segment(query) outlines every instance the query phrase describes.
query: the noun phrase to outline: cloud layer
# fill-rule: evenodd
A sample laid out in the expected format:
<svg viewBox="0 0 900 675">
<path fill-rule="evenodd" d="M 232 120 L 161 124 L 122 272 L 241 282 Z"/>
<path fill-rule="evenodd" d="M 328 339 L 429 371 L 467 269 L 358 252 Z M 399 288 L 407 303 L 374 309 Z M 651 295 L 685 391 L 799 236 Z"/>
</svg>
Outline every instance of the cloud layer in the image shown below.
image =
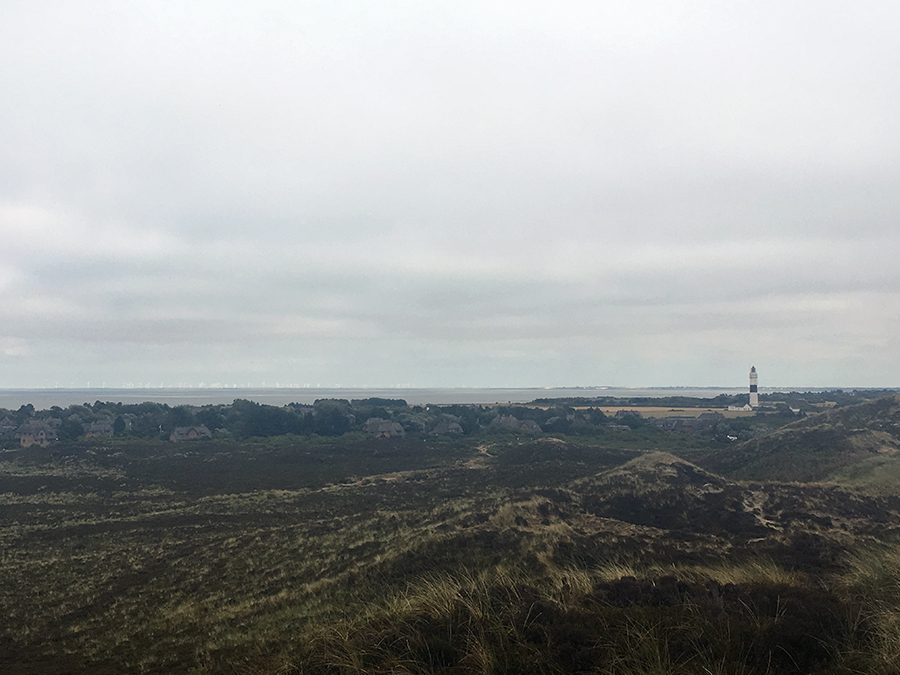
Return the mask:
<svg viewBox="0 0 900 675">
<path fill-rule="evenodd" d="M 900 104 L 900 9 L 890 2 L 871 2 L 864 13 L 843 3 L 798 1 L 773 3 L 569 3 L 564 10 L 546 3 L 447 3 L 269 2 L 251 6 L 214 3 L 4 3 L 0 15 L 0 141 L 0 387 L 207 382 L 390 386 L 735 385 L 755 363 L 769 384 L 804 386 L 899 386 L 900 272 L 900 128 L 893 117 Z"/>
</svg>

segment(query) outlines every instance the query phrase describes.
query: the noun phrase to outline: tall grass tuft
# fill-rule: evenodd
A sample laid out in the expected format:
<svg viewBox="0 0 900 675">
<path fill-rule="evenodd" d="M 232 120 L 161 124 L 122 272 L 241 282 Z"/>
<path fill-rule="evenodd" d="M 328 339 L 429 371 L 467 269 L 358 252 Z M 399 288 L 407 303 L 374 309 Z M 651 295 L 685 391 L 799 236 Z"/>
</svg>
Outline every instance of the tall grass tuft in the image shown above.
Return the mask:
<svg viewBox="0 0 900 675">
<path fill-rule="evenodd" d="M 540 575 L 533 570 L 498 566 L 475 571 L 427 575 L 367 612 L 345 618 L 340 626 L 310 630 L 301 659 L 303 673 L 522 673 L 554 675 L 571 672 L 592 672 L 613 675 L 773 675 L 780 672 L 840 673 L 838 645 L 847 644 L 847 634 L 833 631 L 831 594 L 765 560 L 710 568 L 672 566 L 641 570 L 619 565 L 620 576 L 614 578 L 612 565 L 594 570 L 549 567 Z M 900 635 L 900 614 L 895 623 L 882 625 Z M 818 640 L 822 637 L 836 646 L 827 648 Z M 891 671 L 884 659 L 883 675 Z"/>
<path fill-rule="evenodd" d="M 874 672 L 887 674 L 900 672 L 900 546 L 895 545 L 876 548 L 870 548 L 852 554 L 849 558 L 849 570 L 839 581 L 848 600 L 859 605 L 858 626 L 869 636 L 865 649 L 869 661 L 878 669 Z"/>
<path fill-rule="evenodd" d="M 798 587 L 806 585 L 808 582 L 804 575 L 798 572 L 786 569 L 768 558 L 761 557 L 739 562 L 729 562 L 711 566 L 699 566 L 691 568 L 691 572 L 699 579 L 711 579 L 721 584 L 760 584 L 774 586 L 783 586 Z"/>
</svg>

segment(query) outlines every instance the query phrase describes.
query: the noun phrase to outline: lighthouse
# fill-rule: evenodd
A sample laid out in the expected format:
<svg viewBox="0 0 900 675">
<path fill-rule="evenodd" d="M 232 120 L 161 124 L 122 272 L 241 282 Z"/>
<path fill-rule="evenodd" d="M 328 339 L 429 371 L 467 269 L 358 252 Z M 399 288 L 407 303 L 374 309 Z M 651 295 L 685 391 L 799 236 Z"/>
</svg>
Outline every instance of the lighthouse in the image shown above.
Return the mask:
<svg viewBox="0 0 900 675">
<path fill-rule="evenodd" d="M 757 380 L 758 378 L 755 366 L 752 365 L 749 376 L 749 403 L 751 407 L 755 408 L 759 406 L 758 395 Z"/>
</svg>

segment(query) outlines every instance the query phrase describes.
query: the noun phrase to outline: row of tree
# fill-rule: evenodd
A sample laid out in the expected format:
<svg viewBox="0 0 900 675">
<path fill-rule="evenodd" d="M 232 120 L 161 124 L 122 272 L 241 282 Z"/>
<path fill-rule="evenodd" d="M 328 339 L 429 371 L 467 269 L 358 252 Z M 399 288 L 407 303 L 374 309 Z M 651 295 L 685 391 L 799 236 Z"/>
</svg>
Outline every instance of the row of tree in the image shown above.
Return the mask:
<svg viewBox="0 0 900 675">
<path fill-rule="evenodd" d="M 16 424 L 38 421 L 53 426 L 60 441 L 75 440 L 93 429 L 102 428 L 113 435 L 149 438 L 167 438 L 177 428 L 203 425 L 215 436 L 243 439 L 291 434 L 300 435 L 339 436 L 349 432 L 366 430 L 368 421 L 374 419 L 396 422 L 405 434 L 453 434 L 470 435 L 485 432 L 529 431 L 562 434 L 596 434 L 612 426 L 636 429 L 650 424 L 639 416 L 610 419 L 597 407 L 574 407 L 571 403 L 549 400 L 540 405 L 479 406 L 473 405 L 411 406 L 401 399 L 368 398 L 359 400 L 321 399 L 310 405 L 294 403 L 284 406 L 270 406 L 238 398 L 230 404 L 195 406 L 148 402 L 131 404 L 98 401 L 94 403 L 37 411 L 29 403 L 14 411 L 0 409 L 0 419 L 14 420 Z M 723 436 L 746 436 L 751 424 L 748 420 L 723 420 L 711 428 L 711 433 Z"/>
</svg>

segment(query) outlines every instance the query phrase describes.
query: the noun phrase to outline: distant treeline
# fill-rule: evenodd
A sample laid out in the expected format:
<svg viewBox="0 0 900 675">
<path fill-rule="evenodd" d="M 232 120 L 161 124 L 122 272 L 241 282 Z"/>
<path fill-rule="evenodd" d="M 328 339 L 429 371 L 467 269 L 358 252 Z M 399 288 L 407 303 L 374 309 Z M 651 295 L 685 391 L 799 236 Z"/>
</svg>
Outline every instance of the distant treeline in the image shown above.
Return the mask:
<svg viewBox="0 0 900 675">
<path fill-rule="evenodd" d="M 749 393 L 740 394 L 723 394 L 710 398 L 701 398 L 682 396 L 652 397 L 610 397 L 606 396 L 536 399 L 534 405 L 565 405 L 573 407 L 629 407 L 702 408 L 725 408 L 731 405 L 741 406 L 749 402 Z M 760 403 L 782 403 L 808 412 L 825 403 L 833 403 L 838 406 L 850 405 L 896 393 L 898 389 L 860 389 L 846 390 L 837 389 L 812 392 L 783 392 L 759 393 Z"/>
<path fill-rule="evenodd" d="M 647 419 L 638 414 L 606 415 L 599 407 L 633 408 L 643 405 L 679 407 L 720 407 L 742 402 L 739 397 L 719 397 L 712 399 L 673 397 L 662 399 L 617 399 L 606 397 L 597 399 L 545 399 L 526 405 L 487 406 L 469 405 L 410 406 L 402 399 L 372 398 L 351 400 L 322 398 L 311 405 L 294 403 L 283 406 L 266 405 L 238 398 L 230 404 L 172 406 L 153 402 L 130 404 L 99 401 L 38 411 L 29 403 L 14 411 L 0 409 L 0 445 L 7 447 L 17 446 L 26 432 L 32 435 L 28 442 L 41 442 L 33 438 L 42 428 L 47 442 L 67 442 L 86 436 L 105 436 L 172 439 L 190 438 L 185 429 L 197 428 L 201 437 L 245 439 L 288 435 L 333 437 L 355 432 L 377 437 L 405 435 L 436 436 L 465 436 L 502 433 L 593 435 L 647 428 L 648 432 L 680 430 L 706 434 L 724 441 L 749 438 L 756 434 L 761 423 L 760 417 L 731 419 L 717 415 L 679 426 L 660 425 L 660 420 Z M 791 414 L 784 405 L 770 412 Z"/>
<path fill-rule="evenodd" d="M 394 422 L 387 434 L 469 435 L 487 428 L 506 430 L 522 428 L 563 431 L 607 423 L 606 416 L 601 411 L 577 412 L 567 405 L 548 409 L 519 406 L 496 407 L 473 405 L 410 406 L 402 399 L 369 398 L 357 400 L 321 399 L 311 405 L 294 403 L 283 406 L 266 405 L 238 398 L 233 403 L 198 406 L 188 405 L 171 406 L 163 403 L 126 404 L 100 401 L 38 411 L 29 403 L 15 411 L 0 409 L 0 424 L 5 420 L 7 441 L 12 439 L 16 426 L 40 423 L 53 430 L 60 441 L 73 440 L 100 429 L 102 435 L 168 438 L 175 429 L 202 426 L 218 437 L 247 438 L 277 436 L 289 434 L 300 435 L 338 436 L 351 432 L 378 433 L 378 422 Z"/>
<path fill-rule="evenodd" d="M 537 405 L 566 405 L 575 407 L 648 407 L 683 408 L 724 408 L 730 405 L 743 405 L 748 402 L 748 394 L 740 394 L 732 395 L 722 394 L 712 398 L 699 398 L 683 396 L 651 397 L 612 397 L 608 396 L 592 397 L 552 398 L 539 398 L 533 402 Z"/>
</svg>

